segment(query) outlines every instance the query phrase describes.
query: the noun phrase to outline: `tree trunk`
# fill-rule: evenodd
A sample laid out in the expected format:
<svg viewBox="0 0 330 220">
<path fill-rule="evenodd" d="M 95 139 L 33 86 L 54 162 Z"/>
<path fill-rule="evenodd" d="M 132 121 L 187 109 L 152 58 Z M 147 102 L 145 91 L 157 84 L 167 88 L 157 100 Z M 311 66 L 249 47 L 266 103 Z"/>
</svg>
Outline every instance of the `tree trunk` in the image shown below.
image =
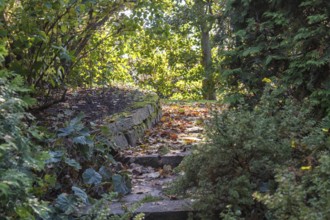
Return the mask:
<svg viewBox="0 0 330 220">
<path fill-rule="evenodd" d="M 204 69 L 204 78 L 202 84 L 202 88 L 203 98 L 207 100 L 216 100 L 215 85 L 213 77 L 212 58 L 211 50 L 210 35 L 210 29 L 206 23 L 202 24 L 201 25 L 201 38 L 202 58 L 202 65 Z"/>
</svg>

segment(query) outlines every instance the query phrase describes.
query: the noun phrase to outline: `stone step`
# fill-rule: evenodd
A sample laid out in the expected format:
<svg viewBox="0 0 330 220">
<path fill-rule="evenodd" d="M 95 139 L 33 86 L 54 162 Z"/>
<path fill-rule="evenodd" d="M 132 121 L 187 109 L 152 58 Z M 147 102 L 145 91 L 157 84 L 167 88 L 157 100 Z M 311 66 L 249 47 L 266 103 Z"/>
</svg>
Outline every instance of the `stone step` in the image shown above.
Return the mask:
<svg viewBox="0 0 330 220">
<path fill-rule="evenodd" d="M 193 213 L 192 202 L 191 200 L 186 199 L 184 200 L 166 200 L 151 202 L 144 203 L 134 211 L 134 214 L 144 213 L 145 217 L 144 220 L 184 220 L 188 219 L 189 213 Z M 123 215 L 125 212 L 123 206 L 129 207 L 131 204 L 125 204 L 118 202 L 110 205 L 110 210 L 113 215 Z"/>
<path fill-rule="evenodd" d="M 135 163 L 144 166 L 149 166 L 155 168 L 161 168 L 165 165 L 169 165 L 173 168 L 177 167 L 181 162 L 185 156 L 186 156 L 190 153 L 188 152 L 181 152 L 183 153 L 171 154 L 167 154 L 162 156 L 158 154 L 147 155 L 131 156 L 125 156 L 119 160 L 125 163 L 132 164 L 130 163 Z"/>
</svg>

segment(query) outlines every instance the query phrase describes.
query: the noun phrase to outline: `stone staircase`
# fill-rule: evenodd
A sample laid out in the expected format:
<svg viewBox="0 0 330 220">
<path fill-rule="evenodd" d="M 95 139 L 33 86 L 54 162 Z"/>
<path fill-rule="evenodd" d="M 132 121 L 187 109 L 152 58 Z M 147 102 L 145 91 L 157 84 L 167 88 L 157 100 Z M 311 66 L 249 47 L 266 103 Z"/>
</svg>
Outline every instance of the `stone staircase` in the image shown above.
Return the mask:
<svg viewBox="0 0 330 220">
<path fill-rule="evenodd" d="M 162 111 L 164 115 L 159 118 L 159 122 L 156 127 L 147 130 L 144 137 L 137 146 L 122 150 L 121 155 L 118 159 L 126 166 L 128 171 L 132 174 L 132 192 L 110 205 L 111 214 L 118 215 L 124 214 L 126 209 L 138 204 L 133 213 L 144 213 L 147 220 L 173 220 L 178 219 L 183 220 L 188 218 L 189 214 L 193 212 L 192 203 L 191 199 L 179 199 L 175 196 L 166 194 L 166 189 L 180 174 L 173 171 L 190 152 L 192 146 L 203 142 L 203 127 L 204 121 L 208 116 L 208 111 L 205 105 L 200 105 L 184 107 L 172 104 L 163 105 Z"/>
</svg>

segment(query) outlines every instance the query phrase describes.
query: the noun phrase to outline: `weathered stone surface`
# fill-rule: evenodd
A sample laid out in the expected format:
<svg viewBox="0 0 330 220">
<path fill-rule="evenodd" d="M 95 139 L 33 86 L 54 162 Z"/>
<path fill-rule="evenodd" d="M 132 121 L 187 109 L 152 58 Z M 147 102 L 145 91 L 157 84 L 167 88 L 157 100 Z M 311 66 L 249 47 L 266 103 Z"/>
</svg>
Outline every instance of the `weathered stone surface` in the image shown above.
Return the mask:
<svg viewBox="0 0 330 220">
<path fill-rule="evenodd" d="M 156 114 L 151 118 L 151 121 L 153 126 L 160 121 L 160 120 L 162 116 L 161 110 L 158 110 Z"/>
<path fill-rule="evenodd" d="M 113 141 L 116 147 L 121 148 L 125 148 L 129 146 L 129 144 L 126 138 L 123 133 L 117 133 L 117 134 L 113 136 Z"/>
<path fill-rule="evenodd" d="M 183 220 L 188 219 L 188 216 L 189 212 L 193 212 L 192 203 L 190 200 L 165 200 L 161 201 L 148 203 L 143 204 L 141 207 L 136 210 L 136 213 L 144 213 L 145 215 L 145 220 Z"/>
<path fill-rule="evenodd" d="M 136 203 L 141 201 L 146 198 L 151 197 L 156 198 L 160 198 L 161 200 L 162 195 L 162 191 L 150 186 L 140 186 L 140 189 L 132 189 L 136 191 L 140 190 L 139 193 L 132 193 L 123 197 L 120 201 L 121 202 L 132 204 L 130 203 Z"/>
<path fill-rule="evenodd" d="M 145 124 L 147 129 L 151 128 L 153 125 L 152 120 L 150 117 L 148 118 L 144 121 L 144 125 Z"/>
<path fill-rule="evenodd" d="M 169 165 L 173 168 L 178 166 L 186 155 L 189 153 L 187 152 L 182 153 L 173 155 L 166 155 L 162 156 L 158 155 L 152 155 L 134 156 L 130 156 L 123 158 L 124 162 L 129 163 L 134 163 L 139 164 L 145 166 L 150 166 L 156 168 L 160 168 L 164 166 L 165 165 Z"/>
<path fill-rule="evenodd" d="M 113 134 L 117 134 L 119 131 L 116 126 L 114 122 L 113 123 L 107 124 L 107 126 L 111 132 Z"/>
<path fill-rule="evenodd" d="M 143 203 L 134 213 L 138 214 L 139 213 L 145 213 L 145 220 L 184 220 L 188 219 L 188 215 L 193 212 L 192 204 L 192 200 L 162 200 L 162 201 Z M 117 215 L 123 215 L 124 213 L 123 206 L 132 206 L 132 204 L 123 203 L 114 203 L 110 205 L 110 209 L 112 214 Z"/>
<path fill-rule="evenodd" d="M 119 120 L 115 122 L 116 127 L 119 131 L 124 132 L 130 129 L 135 125 L 134 120 L 132 117 L 127 117 L 123 118 L 117 119 Z"/>
<path fill-rule="evenodd" d="M 132 118 L 134 125 L 138 125 L 142 123 L 146 119 L 150 116 L 149 110 L 147 106 L 144 107 L 139 109 L 134 110 L 132 113 Z"/>
<path fill-rule="evenodd" d="M 155 107 L 149 104 L 148 106 L 147 104 L 147 107 L 149 111 L 149 113 L 150 115 L 154 113 L 155 111 Z"/>
<path fill-rule="evenodd" d="M 143 137 L 145 130 L 150 128 L 158 122 L 161 117 L 161 113 L 159 99 L 156 95 L 149 94 L 144 98 L 148 100 L 143 100 L 137 103 L 134 107 L 127 111 L 116 115 L 111 118 L 110 117 L 111 123 L 107 124 L 108 127 L 111 132 L 113 142 L 120 148 L 124 148 L 130 146 L 135 146 L 140 138 Z"/>
<path fill-rule="evenodd" d="M 125 132 L 125 136 L 127 140 L 129 145 L 133 147 L 135 147 L 139 139 L 144 136 L 144 132 L 146 129 L 146 127 L 144 123 L 142 123 L 138 126 L 136 126 L 132 129 Z"/>
</svg>

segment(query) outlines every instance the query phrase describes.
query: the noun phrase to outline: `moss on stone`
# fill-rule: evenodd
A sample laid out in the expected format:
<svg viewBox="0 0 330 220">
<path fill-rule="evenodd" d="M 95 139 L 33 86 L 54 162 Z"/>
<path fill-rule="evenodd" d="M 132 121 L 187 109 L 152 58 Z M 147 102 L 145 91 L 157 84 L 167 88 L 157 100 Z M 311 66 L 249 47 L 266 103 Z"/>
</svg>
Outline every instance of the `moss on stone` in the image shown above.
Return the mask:
<svg viewBox="0 0 330 220">
<path fill-rule="evenodd" d="M 105 118 L 104 121 L 108 123 L 116 122 L 117 120 L 121 118 L 125 118 L 131 116 L 131 113 L 127 111 L 123 111 L 125 112 L 120 112 L 112 115 Z"/>
<path fill-rule="evenodd" d="M 159 99 L 158 95 L 154 94 L 147 94 L 143 99 L 142 101 L 135 102 L 134 104 L 129 107 L 132 111 L 133 110 L 145 107 L 145 106 L 150 105 L 156 108 L 159 101 Z"/>
<path fill-rule="evenodd" d="M 130 141 L 136 142 L 138 140 L 134 140 L 143 137 L 143 135 L 146 129 L 148 129 L 148 122 L 151 126 L 153 122 L 153 121 L 157 119 L 161 113 L 160 101 L 158 95 L 150 93 L 144 96 L 140 96 L 138 100 L 142 100 L 141 101 L 137 101 L 127 108 L 122 112 L 106 117 L 104 121 L 105 124 L 114 123 L 124 118 L 130 117 L 134 114 L 133 111 L 139 109 L 145 108 L 149 105 L 153 107 L 155 109 L 154 110 L 151 114 L 149 110 L 149 115 L 144 121 L 139 124 L 132 127 L 128 130 L 123 132 L 124 135 L 126 140 L 131 139 Z M 130 143 L 131 145 L 135 145 L 137 143 Z"/>
</svg>

